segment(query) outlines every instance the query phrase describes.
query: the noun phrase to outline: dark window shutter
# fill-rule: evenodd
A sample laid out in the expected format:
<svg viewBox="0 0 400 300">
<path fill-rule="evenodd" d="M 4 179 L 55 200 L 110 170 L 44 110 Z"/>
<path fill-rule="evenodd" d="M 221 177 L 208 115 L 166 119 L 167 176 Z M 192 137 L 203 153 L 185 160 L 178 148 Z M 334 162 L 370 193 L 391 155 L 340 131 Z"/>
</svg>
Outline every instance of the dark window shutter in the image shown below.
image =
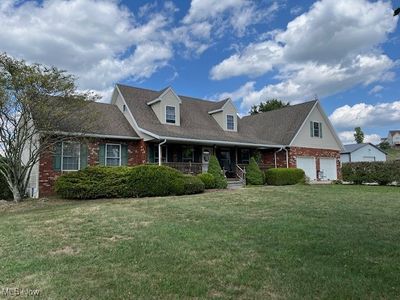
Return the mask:
<svg viewBox="0 0 400 300">
<path fill-rule="evenodd" d="M 124 166 L 128 165 L 128 146 L 126 144 L 122 144 L 121 147 L 121 165 L 125 165 Z"/>
<path fill-rule="evenodd" d="M 105 154 L 106 148 L 105 150 L 106 146 L 105 148 L 106 145 L 104 144 L 100 144 L 99 147 L 99 165 L 104 166 L 105 164 Z"/>
<path fill-rule="evenodd" d="M 82 143 L 80 147 L 80 168 L 81 170 L 86 168 L 88 164 L 88 147 L 86 143 Z"/>
<path fill-rule="evenodd" d="M 311 137 L 314 137 L 314 132 L 313 129 L 314 131 L 313 125 L 313 121 L 310 121 L 310 133 Z"/>
<path fill-rule="evenodd" d="M 154 163 L 155 159 L 154 161 L 154 146 L 151 144 L 149 144 L 148 147 L 148 159 L 149 163 Z"/>
<path fill-rule="evenodd" d="M 62 150 L 62 142 L 59 142 L 54 145 L 53 163 L 53 170 L 57 171 L 61 171 Z"/>
<path fill-rule="evenodd" d="M 322 138 L 322 122 L 320 122 L 319 125 L 319 137 Z"/>
</svg>

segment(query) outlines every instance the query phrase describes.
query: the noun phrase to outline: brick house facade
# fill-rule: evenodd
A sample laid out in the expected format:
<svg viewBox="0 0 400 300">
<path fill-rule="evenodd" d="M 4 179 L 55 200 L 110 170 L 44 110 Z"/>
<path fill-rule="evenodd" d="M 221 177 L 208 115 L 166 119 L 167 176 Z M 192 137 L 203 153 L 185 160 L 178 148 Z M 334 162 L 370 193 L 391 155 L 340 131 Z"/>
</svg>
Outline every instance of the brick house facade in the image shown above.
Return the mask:
<svg viewBox="0 0 400 300">
<path fill-rule="evenodd" d="M 146 163 L 147 159 L 147 144 L 142 139 L 137 141 L 118 140 L 108 139 L 92 139 L 80 141 L 87 145 L 87 166 L 94 166 L 99 165 L 99 150 L 101 144 L 116 144 L 127 145 L 127 166 L 133 166 Z M 60 170 L 55 170 L 54 163 L 55 156 L 53 151 L 48 150 L 41 155 L 39 162 L 39 197 L 45 197 L 54 195 L 54 185 L 55 181 L 63 172 Z"/>
</svg>

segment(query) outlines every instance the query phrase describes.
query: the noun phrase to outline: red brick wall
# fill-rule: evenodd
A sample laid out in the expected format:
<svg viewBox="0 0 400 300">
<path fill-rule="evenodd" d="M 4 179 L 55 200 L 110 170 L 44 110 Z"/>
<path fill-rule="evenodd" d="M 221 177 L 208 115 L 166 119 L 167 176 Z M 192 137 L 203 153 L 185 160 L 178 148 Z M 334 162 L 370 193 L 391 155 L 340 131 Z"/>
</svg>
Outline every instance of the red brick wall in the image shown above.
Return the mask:
<svg viewBox="0 0 400 300">
<path fill-rule="evenodd" d="M 147 159 L 147 145 L 143 140 L 135 141 L 112 140 L 100 139 L 93 139 L 86 141 L 88 144 L 88 165 L 93 166 L 98 164 L 99 156 L 99 145 L 107 143 L 128 144 L 128 166 L 132 166 L 146 163 Z M 39 196 L 42 197 L 54 195 L 54 191 L 53 189 L 55 180 L 61 175 L 61 171 L 53 171 L 53 153 L 49 150 L 41 155 L 39 163 Z"/>
<path fill-rule="evenodd" d="M 322 149 L 307 148 L 299 147 L 292 147 L 288 149 L 289 163 L 289 168 L 295 168 L 297 164 L 296 163 L 297 156 L 310 156 L 316 158 L 316 167 L 318 172 L 320 169 L 320 158 L 327 157 L 332 158 L 336 158 L 338 178 L 341 178 L 340 157 L 340 151 L 336 150 Z M 269 164 L 274 165 L 274 153 L 277 149 L 273 150 L 267 150 L 263 151 L 262 156 L 263 164 Z M 283 150 L 276 154 L 277 158 L 277 167 L 286 168 L 286 152 Z"/>
</svg>

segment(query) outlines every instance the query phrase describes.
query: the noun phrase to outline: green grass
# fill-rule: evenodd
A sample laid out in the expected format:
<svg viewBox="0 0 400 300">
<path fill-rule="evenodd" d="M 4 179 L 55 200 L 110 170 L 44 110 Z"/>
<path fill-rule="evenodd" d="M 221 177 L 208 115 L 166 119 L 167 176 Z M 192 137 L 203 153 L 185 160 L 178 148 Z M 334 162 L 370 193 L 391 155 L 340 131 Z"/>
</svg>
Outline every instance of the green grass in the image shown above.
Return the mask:
<svg viewBox="0 0 400 300">
<path fill-rule="evenodd" d="M 384 151 L 387 153 L 387 160 L 395 160 L 400 159 L 400 149 L 397 149 L 391 148 L 387 150 Z"/>
<path fill-rule="evenodd" d="M 192 196 L 120 200 L 72 201 L 50 200 L 46 202 L 30 201 L 20 205 L 0 206 L 0 288 L 9 287 L 40 289 L 42 298 L 85 299 L 172 298 L 299 298 L 381 298 L 392 299 L 400 296 L 400 188 L 390 187 L 346 186 L 329 186 L 254 187 L 235 191 L 225 191 Z"/>
</svg>

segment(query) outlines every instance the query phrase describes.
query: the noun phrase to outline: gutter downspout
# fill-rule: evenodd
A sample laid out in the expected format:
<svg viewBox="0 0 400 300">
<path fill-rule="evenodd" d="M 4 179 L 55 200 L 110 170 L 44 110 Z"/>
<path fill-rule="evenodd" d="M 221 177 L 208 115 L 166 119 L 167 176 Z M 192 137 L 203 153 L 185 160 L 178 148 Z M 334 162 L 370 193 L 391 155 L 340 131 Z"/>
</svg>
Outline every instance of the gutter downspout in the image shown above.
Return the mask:
<svg viewBox="0 0 400 300">
<path fill-rule="evenodd" d="M 276 169 L 277 167 L 277 162 L 276 153 L 277 153 L 283 150 L 285 148 L 281 147 L 280 149 L 274 152 L 274 164 Z"/>
<path fill-rule="evenodd" d="M 165 138 L 164 141 L 160 143 L 159 142 L 158 148 L 159 164 L 160 167 L 162 164 L 162 145 L 164 145 L 167 141 Z"/>
</svg>

